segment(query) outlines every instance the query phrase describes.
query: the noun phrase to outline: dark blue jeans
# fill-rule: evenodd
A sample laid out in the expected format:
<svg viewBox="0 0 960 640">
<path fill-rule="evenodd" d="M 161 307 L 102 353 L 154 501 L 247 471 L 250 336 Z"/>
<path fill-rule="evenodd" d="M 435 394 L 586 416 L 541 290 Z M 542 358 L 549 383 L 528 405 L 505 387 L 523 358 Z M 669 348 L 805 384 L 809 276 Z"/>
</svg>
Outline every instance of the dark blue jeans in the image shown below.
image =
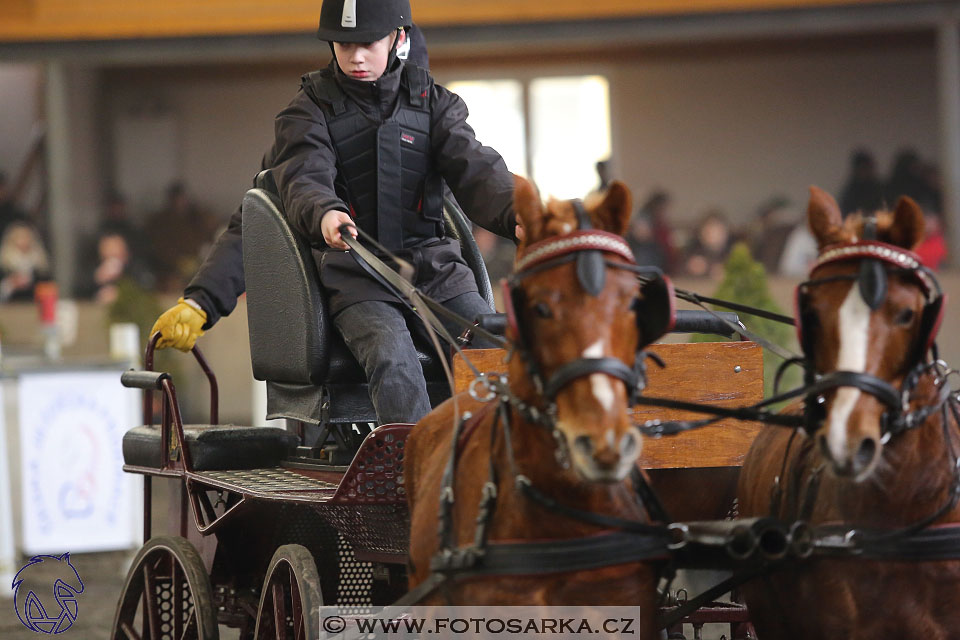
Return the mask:
<svg viewBox="0 0 960 640">
<path fill-rule="evenodd" d="M 431 410 L 427 389 L 411 332 L 426 336 L 421 320 L 401 304 L 378 301 L 365 301 L 349 305 L 334 318 L 334 323 L 343 337 L 348 348 L 364 369 L 369 383 L 370 396 L 380 424 L 395 423 L 415 423 Z M 445 307 L 471 321 L 477 314 L 494 312 L 477 292 L 470 292 L 444 302 Z M 440 318 L 449 333 L 455 337 L 462 331 L 460 327 L 447 320 Z"/>
</svg>

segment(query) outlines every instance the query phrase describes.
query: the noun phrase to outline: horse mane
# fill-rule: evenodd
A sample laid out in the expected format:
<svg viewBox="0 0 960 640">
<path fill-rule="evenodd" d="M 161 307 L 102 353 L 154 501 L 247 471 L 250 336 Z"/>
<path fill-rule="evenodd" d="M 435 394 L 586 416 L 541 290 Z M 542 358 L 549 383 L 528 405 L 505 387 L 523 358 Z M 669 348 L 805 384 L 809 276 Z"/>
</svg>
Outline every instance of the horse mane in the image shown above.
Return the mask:
<svg viewBox="0 0 960 640">
<path fill-rule="evenodd" d="M 864 240 L 864 229 L 868 219 L 876 223 L 876 229 L 874 239 L 878 241 L 910 250 L 914 249 L 923 239 L 925 232 L 924 214 L 918 205 L 908 197 L 901 197 L 892 210 L 882 210 L 872 213 L 855 212 L 842 219 L 839 208 L 832 196 L 815 187 L 811 187 L 811 199 L 808 212 L 809 225 L 821 249 L 829 245 L 853 243 Z"/>
<path fill-rule="evenodd" d="M 873 218 L 876 223 L 876 239 L 882 242 L 891 243 L 894 239 L 890 231 L 893 225 L 893 212 L 881 210 L 867 216 L 860 212 L 852 213 L 845 218 L 843 224 L 838 231 L 835 243 L 852 243 L 863 239 L 863 229 L 868 218 Z"/>
</svg>

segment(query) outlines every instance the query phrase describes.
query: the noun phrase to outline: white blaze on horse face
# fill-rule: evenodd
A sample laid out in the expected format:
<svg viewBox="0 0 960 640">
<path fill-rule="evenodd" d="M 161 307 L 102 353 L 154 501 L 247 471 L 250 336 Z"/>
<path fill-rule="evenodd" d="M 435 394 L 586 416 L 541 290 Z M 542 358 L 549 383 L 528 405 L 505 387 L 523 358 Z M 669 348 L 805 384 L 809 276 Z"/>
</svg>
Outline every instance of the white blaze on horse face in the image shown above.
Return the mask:
<svg viewBox="0 0 960 640">
<path fill-rule="evenodd" d="M 837 370 L 863 373 L 866 368 L 871 311 L 860 294 L 858 286 L 853 284 L 839 310 L 839 350 L 836 366 Z M 829 449 L 836 460 L 847 459 L 847 424 L 851 414 L 861 394 L 859 389 L 847 387 L 838 389 L 830 414 L 827 437 Z"/>
<path fill-rule="evenodd" d="M 597 373 L 589 376 L 593 393 L 594 396 L 605 411 L 611 411 L 614 406 L 615 400 L 615 394 L 608 376 Z M 596 342 L 585 350 L 581 356 L 585 358 L 599 358 L 604 357 L 603 339 Z"/>
</svg>

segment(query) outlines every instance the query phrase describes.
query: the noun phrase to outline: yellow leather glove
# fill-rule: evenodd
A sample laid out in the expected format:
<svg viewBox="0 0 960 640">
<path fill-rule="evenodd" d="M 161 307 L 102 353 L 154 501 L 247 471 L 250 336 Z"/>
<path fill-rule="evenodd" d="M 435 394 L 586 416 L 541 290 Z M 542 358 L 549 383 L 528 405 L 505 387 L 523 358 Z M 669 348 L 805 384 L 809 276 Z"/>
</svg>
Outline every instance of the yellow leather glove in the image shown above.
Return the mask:
<svg viewBox="0 0 960 640">
<path fill-rule="evenodd" d="M 208 318 L 206 314 L 193 300 L 185 300 L 182 296 L 176 305 L 167 310 L 158 318 L 150 332 L 151 336 L 159 331 L 161 336 L 156 345 L 158 349 L 172 347 L 185 352 L 190 351 L 198 338 L 204 334 L 202 327 Z"/>
</svg>

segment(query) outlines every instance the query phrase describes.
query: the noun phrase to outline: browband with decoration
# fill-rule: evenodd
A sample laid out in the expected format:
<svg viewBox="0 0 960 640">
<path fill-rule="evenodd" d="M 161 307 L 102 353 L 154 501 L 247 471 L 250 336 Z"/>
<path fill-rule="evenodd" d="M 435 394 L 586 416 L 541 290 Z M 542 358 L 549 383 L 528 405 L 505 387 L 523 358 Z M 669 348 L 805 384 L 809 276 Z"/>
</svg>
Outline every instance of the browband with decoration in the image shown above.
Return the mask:
<svg viewBox="0 0 960 640">
<path fill-rule="evenodd" d="M 586 250 L 598 250 L 616 254 L 635 265 L 635 259 L 633 253 L 626 241 L 619 235 L 605 231 L 595 230 L 581 230 L 559 237 L 542 240 L 529 246 L 523 256 L 518 259 L 514 270 L 518 273 L 536 264 L 556 257 L 574 252 Z"/>
<path fill-rule="evenodd" d="M 819 267 L 829 263 L 862 258 L 870 258 L 879 260 L 913 272 L 922 283 L 928 293 L 934 293 L 939 295 L 939 289 L 926 272 L 918 256 L 914 253 L 900 247 L 877 241 L 869 241 L 844 244 L 832 245 L 824 248 L 817 260 L 811 268 L 811 273 Z"/>
</svg>

